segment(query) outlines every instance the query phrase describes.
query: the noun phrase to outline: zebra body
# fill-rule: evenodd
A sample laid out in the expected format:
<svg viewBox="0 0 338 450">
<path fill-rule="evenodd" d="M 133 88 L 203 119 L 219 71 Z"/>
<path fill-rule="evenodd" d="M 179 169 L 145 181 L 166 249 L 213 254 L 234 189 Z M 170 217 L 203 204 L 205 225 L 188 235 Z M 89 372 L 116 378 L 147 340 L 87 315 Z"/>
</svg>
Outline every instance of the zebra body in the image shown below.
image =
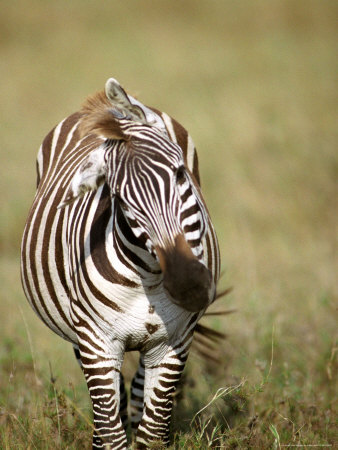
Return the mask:
<svg viewBox="0 0 338 450">
<path fill-rule="evenodd" d="M 140 351 L 140 364 L 131 386 L 131 419 L 139 449 L 155 439 L 167 444 L 173 394 L 186 360 L 196 324 L 214 298 L 219 272 L 219 256 L 217 239 L 200 191 L 196 150 L 190 137 L 184 128 L 164 113 L 148 108 L 127 94 L 113 78 L 106 83 L 106 95 L 100 94 L 88 100 L 82 111 L 69 116 L 47 135 L 39 151 L 37 160 L 38 188 L 27 221 L 22 242 L 21 272 L 24 291 L 34 310 L 53 331 L 72 343 L 79 355 L 93 404 L 95 429 L 93 440 L 93 448 L 127 448 L 124 421 L 126 415 L 122 377 L 120 373 L 125 351 Z"/>
</svg>

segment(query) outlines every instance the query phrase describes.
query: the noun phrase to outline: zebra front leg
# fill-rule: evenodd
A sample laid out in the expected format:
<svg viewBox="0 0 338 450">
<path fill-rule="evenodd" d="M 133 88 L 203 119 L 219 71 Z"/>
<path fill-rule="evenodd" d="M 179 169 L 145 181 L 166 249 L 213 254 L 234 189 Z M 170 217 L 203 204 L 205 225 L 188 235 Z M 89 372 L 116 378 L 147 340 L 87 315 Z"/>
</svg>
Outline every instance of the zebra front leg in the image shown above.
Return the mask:
<svg viewBox="0 0 338 450">
<path fill-rule="evenodd" d="M 120 406 L 119 411 L 121 420 L 125 431 L 127 431 L 128 423 L 128 400 L 127 393 L 125 387 L 124 378 L 121 372 L 120 375 Z"/>
<path fill-rule="evenodd" d="M 144 388 L 145 368 L 143 358 L 141 354 L 139 361 L 139 365 L 137 371 L 134 376 L 131 383 L 131 394 L 130 405 L 131 421 L 132 433 L 136 434 L 137 429 L 141 420 L 143 414 L 144 400 Z"/>
<path fill-rule="evenodd" d="M 82 366 L 93 405 L 94 420 L 93 449 L 127 449 L 127 439 L 125 430 L 120 415 L 120 389 L 123 390 L 123 384 L 120 384 L 120 370 L 122 363 L 122 358 L 112 358 L 110 353 L 107 352 L 107 357 L 95 353 L 87 347 L 80 345 L 80 350 Z"/>
<path fill-rule="evenodd" d="M 189 345 L 185 346 L 180 344 L 168 352 L 158 365 L 152 366 L 147 364 L 147 359 L 145 356 L 145 375 L 144 398 L 144 408 L 142 418 L 137 430 L 136 439 L 136 444 L 138 449 L 146 448 L 152 441 L 160 441 L 161 445 L 169 445 L 169 431 L 173 402 L 173 396 L 183 371 L 188 354 Z"/>
<path fill-rule="evenodd" d="M 124 378 L 121 372 L 120 374 L 120 408 L 119 410 L 122 423 L 125 430 L 126 431 L 127 431 L 128 421 L 128 402 L 127 393 L 125 387 Z M 78 363 L 82 370 L 82 366 L 80 354 L 78 347 L 73 346 L 74 353 Z"/>
</svg>

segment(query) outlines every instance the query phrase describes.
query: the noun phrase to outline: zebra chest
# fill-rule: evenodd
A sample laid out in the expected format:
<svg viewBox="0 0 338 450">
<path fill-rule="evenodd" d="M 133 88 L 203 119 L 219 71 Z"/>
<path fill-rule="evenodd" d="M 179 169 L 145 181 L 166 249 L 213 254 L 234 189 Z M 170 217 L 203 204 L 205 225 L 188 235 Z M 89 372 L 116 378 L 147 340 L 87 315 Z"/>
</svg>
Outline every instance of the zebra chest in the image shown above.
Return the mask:
<svg viewBox="0 0 338 450">
<path fill-rule="evenodd" d="M 115 316 L 114 324 L 111 331 L 118 340 L 122 340 L 126 351 L 138 350 L 141 351 L 158 344 L 158 343 L 168 341 L 171 333 L 168 330 L 168 322 L 170 326 L 170 320 L 158 314 L 154 306 L 150 304 L 147 298 L 138 298 L 134 305 L 128 307 L 118 315 Z"/>
<path fill-rule="evenodd" d="M 101 332 L 112 341 L 119 341 L 126 351 L 146 351 L 160 345 L 166 346 L 177 340 L 191 317 L 190 313 L 175 305 L 167 298 L 161 288 L 150 295 L 140 289 L 133 290 L 117 286 L 112 291 L 110 297 L 114 306 L 113 308 L 93 298 L 91 304 L 97 312 L 95 319 L 96 325 Z M 118 308 L 114 307 L 118 304 Z"/>
</svg>

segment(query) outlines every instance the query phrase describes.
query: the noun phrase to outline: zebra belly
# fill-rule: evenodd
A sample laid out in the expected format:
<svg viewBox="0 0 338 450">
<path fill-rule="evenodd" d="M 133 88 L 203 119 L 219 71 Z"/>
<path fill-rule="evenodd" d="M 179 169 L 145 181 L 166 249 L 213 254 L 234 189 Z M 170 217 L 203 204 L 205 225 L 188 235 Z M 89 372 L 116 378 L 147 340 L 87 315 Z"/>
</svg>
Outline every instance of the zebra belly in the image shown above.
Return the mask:
<svg viewBox="0 0 338 450">
<path fill-rule="evenodd" d="M 70 314 L 70 302 L 68 297 L 65 298 L 61 296 L 56 303 L 55 298 L 51 298 L 48 292 L 40 288 L 39 295 L 36 291 L 34 294 L 27 292 L 25 288 L 24 289 L 28 300 L 32 308 L 42 321 L 54 332 L 64 339 L 76 346 L 78 342 L 77 336 L 73 326 Z"/>
<path fill-rule="evenodd" d="M 58 267 L 56 262 L 59 252 L 55 245 L 55 226 L 50 227 L 39 210 L 34 203 L 30 213 L 23 235 L 21 250 L 21 277 L 24 290 L 26 296 L 33 309 L 45 324 L 52 330 L 63 338 L 77 345 L 77 338 L 70 315 L 70 298 L 65 273 L 67 270 L 63 263 L 62 268 Z"/>
</svg>

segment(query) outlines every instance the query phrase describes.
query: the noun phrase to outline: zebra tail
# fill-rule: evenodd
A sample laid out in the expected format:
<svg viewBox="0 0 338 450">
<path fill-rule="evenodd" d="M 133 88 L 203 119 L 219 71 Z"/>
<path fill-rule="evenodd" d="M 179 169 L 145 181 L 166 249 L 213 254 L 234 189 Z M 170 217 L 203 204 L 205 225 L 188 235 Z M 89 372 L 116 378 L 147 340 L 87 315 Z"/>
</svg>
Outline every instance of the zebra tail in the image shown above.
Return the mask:
<svg viewBox="0 0 338 450">
<path fill-rule="evenodd" d="M 227 337 L 225 333 L 216 330 L 208 326 L 198 323 L 195 328 L 195 333 L 193 343 L 193 348 L 206 362 L 206 363 L 210 362 L 219 363 L 219 357 L 217 354 L 220 348 L 222 343 Z M 234 313 L 237 310 L 233 309 L 227 310 L 206 312 L 203 317 L 208 316 L 208 317 L 215 316 L 222 316 Z M 231 292 L 233 288 L 231 287 L 217 294 L 215 300 L 217 300 L 222 297 L 223 297 Z"/>
</svg>

